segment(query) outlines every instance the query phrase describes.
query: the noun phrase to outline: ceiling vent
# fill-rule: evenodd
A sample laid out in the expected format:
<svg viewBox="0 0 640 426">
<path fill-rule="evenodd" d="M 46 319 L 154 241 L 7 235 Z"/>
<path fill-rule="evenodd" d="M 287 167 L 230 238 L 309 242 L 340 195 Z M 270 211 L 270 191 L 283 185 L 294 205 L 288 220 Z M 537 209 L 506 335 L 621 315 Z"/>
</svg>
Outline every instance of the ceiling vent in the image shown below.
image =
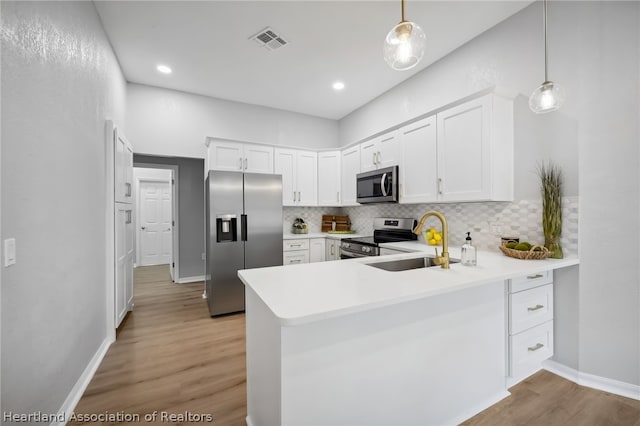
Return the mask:
<svg viewBox="0 0 640 426">
<path fill-rule="evenodd" d="M 288 42 L 280 35 L 269 26 L 261 31 L 250 38 L 251 40 L 255 40 L 259 45 L 271 51 L 278 49 L 288 44 Z"/>
</svg>

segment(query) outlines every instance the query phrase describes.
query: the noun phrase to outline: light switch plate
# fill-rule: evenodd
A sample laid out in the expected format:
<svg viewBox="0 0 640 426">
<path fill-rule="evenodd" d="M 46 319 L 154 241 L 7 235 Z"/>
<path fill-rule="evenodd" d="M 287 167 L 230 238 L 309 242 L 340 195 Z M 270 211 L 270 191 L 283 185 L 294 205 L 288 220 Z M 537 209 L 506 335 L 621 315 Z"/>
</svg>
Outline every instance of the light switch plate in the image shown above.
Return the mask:
<svg viewBox="0 0 640 426">
<path fill-rule="evenodd" d="M 7 267 L 16 264 L 16 243 L 14 238 L 4 240 L 4 266 Z"/>
</svg>

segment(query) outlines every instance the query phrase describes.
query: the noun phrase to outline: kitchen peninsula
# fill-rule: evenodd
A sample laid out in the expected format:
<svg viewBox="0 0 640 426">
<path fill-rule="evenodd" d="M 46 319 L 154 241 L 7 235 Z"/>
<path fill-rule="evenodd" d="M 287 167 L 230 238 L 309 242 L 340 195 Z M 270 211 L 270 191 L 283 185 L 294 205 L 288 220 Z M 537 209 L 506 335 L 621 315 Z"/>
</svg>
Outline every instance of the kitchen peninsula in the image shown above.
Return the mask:
<svg viewBox="0 0 640 426">
<path fill-rule="evenodd" d="M 434 267 L 392 272 L 367 265 L 388 260 L 422 257 L 425 253 L 416 253 L 240 271 L 239 276 L 246 286 L 248 424 L 254 426 L 270 425 L 403 424 L 456 424 L 508 396 L 508 286 L 519 277 L 543 277 L 551 270 L 578 264 L 578 259 L 527 261 L 512 259 L 496 253 L 479 252 L 477 268 L 453 264 L 449 270 Z M 459 250 L 451 248 L 451 258 L 459 258 Z"/>
</svg>

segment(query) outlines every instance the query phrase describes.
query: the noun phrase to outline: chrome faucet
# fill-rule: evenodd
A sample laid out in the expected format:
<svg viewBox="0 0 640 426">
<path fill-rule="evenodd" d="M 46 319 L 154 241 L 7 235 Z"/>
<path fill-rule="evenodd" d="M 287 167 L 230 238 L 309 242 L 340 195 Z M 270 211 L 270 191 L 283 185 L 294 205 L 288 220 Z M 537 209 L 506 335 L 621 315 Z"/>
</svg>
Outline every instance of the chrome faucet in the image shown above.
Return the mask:
<svg viewBox="0 0 640 426">
<path fill-rule="evenodd" d="M 413 234 L 420 235 L 427 218 L 433 216 L 437 217 L 440 221 L 442 225 L 442 256 L 439 256 L 437 246 L 435 249 L 436 255 L 434 261 L 435 264 L 440 265 L 444 269 L 449 269 L 448 237 L 448 225 L 444 215 L 436 211 L 429 211 L 422 216 L 417 225 L 413 231 Z"/>
</svg>

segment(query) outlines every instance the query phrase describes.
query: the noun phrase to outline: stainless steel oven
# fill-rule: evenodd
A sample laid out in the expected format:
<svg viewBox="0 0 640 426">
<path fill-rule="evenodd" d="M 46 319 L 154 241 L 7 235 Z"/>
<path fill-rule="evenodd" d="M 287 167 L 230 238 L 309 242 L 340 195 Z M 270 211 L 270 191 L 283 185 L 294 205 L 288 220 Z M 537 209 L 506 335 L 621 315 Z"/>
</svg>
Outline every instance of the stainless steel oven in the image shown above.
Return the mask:
<svg viewBox="0 0 640 426">
<path fill-rule="evenodd" d="M 346 238 L 341 241 L 341 259 L 348 259 L 372 256 L 379 256 L 380 250 L 379 243 L 391 242 L 408 241 L 416 240 L 417 236 L 412 231 L 416 225 L 417 220 L 409 218 L 376 218 L 374 221 L 374 235 L 367 237 Z"/>
<path fill-rule="evenodd" d="M 357 174 L 356 178 L 357 202 L 362 204 L 375 203 L 393 203 L 398 202 L 398 166 L 393 166 L 385 168 Z"/>
</svg>

